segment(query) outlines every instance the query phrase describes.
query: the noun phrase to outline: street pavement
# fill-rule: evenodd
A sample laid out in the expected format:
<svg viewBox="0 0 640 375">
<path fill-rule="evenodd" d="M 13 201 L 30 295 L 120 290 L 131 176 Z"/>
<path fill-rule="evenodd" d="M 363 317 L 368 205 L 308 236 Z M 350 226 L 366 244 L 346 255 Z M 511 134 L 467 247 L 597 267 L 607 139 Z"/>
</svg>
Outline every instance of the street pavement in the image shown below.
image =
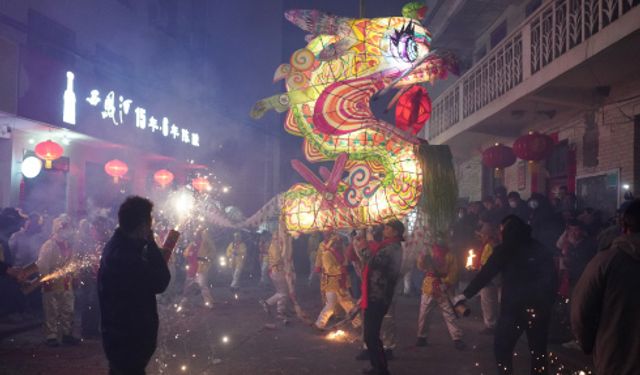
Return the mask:
<svg viewBox="0 0 640 375">
<path fill-rule="evenodd" d="M 215 306 L 211 309 L 202 308 L 200 296 L 195 295 L 185 305 L 177 305 L 176 301 L 164 301 L 159 307 L 161 318 L 158 348 L 147 370 L 148 374 L 357 374 L 369 363 L 353 359 L 360 349 L 359 332 L 346 329 L 346 336 L 340 341 L 333 341 L 322 335 L 315 334 L 309 326 L 293 316 L 287 324 L 267 315 L 258 304 L 258 299 L 270 296 L 272 289 L 254 286 L 244 288 L 237 294 L 221 287 L 214 288 Z M 479 334 L 483 326 L 476 300 L 471 302 L 472 316 L 458 321 L 464 330 L 467 349 L 460 351 L 454 348 L 439 311 L 434 311 L 428 347 L 414 347 L 419 297 L 397 297 L 396 318 L 398 345 L 394 351 L 395 359 L 389 362 L 391 373 L 395 375 L 410 374 L 494 374 L 492 350 L 492 336 Z M 107 374 L 107 366 L 99 340 L 86 340 L 78 347 L 47 348 L 43 343 L 41 328 L 32 328 L 0 341 L 0 374 L 10 375 L 51 374 Z M 553 361 L 551 374 L 579 374 L 582 369 L 588 374 L 590 359 L 579 352 L 550 345 Z M 305 280 L 298 280 L 298 293 L 302 308 L 314 319 L 321 308 L 318 287 L 308 287 Z M 515 356 L 516 374 L 528 374 L 528 358 L 525 338 L 519 342 Z"/>
</svg>

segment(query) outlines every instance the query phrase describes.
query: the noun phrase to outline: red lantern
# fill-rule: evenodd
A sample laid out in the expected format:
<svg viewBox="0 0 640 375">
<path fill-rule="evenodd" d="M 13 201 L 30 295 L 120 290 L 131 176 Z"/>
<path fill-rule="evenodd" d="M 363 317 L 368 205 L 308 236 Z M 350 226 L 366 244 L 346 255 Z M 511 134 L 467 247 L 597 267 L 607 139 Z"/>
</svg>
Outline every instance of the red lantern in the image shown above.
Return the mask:
<svg viewBox="0 0 640 375">
<path fill-rule="evenodd" d="M 513 152 L 519 159 L 530 161 L 539 161 L 545 159 L 552 151 L 554 142 L 552 138 L 547 135 L 535 132 L 531 132 L 528 134 L 520 137 L 513 143 Z"/>
<path fill-rule="evenodd" d="M 430 98 L 426 89 L 422 86 L 416 85 L 403 94 L 398 100 L 396 107 L 396 127 L 405 131 L 409 131 L 414 134 L 418 134 L 430 117 L 432 107 Z"/>
<path fill-rule="evenodd" d="M 106 173 L 114 178 L 114 183 L 118 183 L 119 179 L 123 177 L 128 172 L 128 168 L 127 164 L 119 160 L 115 159 L 106 163 L 104 169 Z"/>
<path fill-rule="evenodd" d="M 163 188 L 168 185 L 173 181 L 174 177 L 173 173 L 165 169 L 162 169 L 157 171 L 154 175 L 154 180 Z"/>
<path fill-rule="evenodd" d="M 52 166 L 52 161 L 56 160 L 61 157 L 64 151 L 63 147 L 57 143 L 50 140 L 46 140 L 48 141 L 41 142 L 35 146 L 35 153 L 37 156 L 45 161 L 45 168 L 49 170 Z"/>
<path fill-rule="evenodd" d="M 497 169 L 502 169 L 510 166 L 514 164 L 516 160 L 516 156 L 511 148 L 498 143 L 495 144 L 495 145 L 483 151 L 482 158 L 483 164 L 489 167 Z"/>
<path fill-rule="evenodd" d="M 192 180 L 192 185 L 194 189 L 201 193 L 203 192 L 211 189 L 211 186 L 209 182 L 206 178 L 202 177 L 197 177 Z"/>
</svg>

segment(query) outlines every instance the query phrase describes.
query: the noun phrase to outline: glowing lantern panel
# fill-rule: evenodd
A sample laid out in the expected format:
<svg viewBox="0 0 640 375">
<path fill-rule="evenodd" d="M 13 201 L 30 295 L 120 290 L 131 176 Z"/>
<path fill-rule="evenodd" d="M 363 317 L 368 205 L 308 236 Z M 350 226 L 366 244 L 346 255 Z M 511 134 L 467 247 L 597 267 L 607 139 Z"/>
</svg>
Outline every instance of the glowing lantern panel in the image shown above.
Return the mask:
<svg viewBox="0 0 640 375">
<path fill-rule="evenodd" d="M 192 180 L 192 185 L 194 189 L 200 193 L 207 191 L 211 189 L 211 186 L 209 182 L 206 178 L 202 177 L 197 177 Z"/>
<path fill-rule="evenodd" d="M 154 175 L 154 178 L 155 182 L 159 184 L 163 188 L 170 184 L 174 179 L 174 174 L 169 171 L 165 169 L 160 169 L 162 170 L 158 170 Z"/>
<path fill-rule="evenodd" d="M 114 178 L 114 183 L 116 183 L 128 172 L 128 168 L 127 164 L 119 160 L 115 159 L 106 163 L 104 168 L 105 172 L 109 175 Z"/>
<path fill-rule="evenodd" d="M 52 166 L 52 161 L 59 159 L 63 154 L 64 150 L 62 146 L 57 143 L 50 140 L 47 140 L 36 145 L 34 152 L 37 156 L 45 161 L 45 168 L 50 169 Z"/>
<path fill-rule="evenodd" d="M 414 134 L 418 134 L 430 117 L 432 107 L 430 98 L 427 91 L 424 87 L 416 85 L 403 94 L 398 100 L 396 107 L 396 126 L 405 131 L 409 131 Z"/>
</svg>

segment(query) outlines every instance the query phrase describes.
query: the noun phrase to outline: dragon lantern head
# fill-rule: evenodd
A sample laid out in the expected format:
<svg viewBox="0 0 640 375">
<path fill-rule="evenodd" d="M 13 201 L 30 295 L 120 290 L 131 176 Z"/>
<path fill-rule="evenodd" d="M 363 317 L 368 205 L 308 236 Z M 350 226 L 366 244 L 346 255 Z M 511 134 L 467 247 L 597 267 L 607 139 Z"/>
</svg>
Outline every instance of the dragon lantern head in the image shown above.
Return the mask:
<svg viewBox="0 0 640 375">
<path fill-rule="evenodd" d="M 294 52 L 289 63 L 281 64 L 274 75 L 274 82 L 284 78 L 288 94 L 277 95 L 257 103 L 252 112 L 254 118 L 260 118 L 266 110 L 273 109 L 279 112 L 284 112 L 294 105 L 315 102 L 324 90 L 330 88 L 331 84 L 365 78 L 375 85 L 369 96 L 382 94 L 393 88 L 403 91 L 415 84 L 429 82 L 447 77 L 448 72 L 456 72 L 457 68 L 454 56 L 446 51 L 435 51 L 431 49 L 431 33 L 420 23 L 420 18 L 425 16 L 426 8 L 418 3 L 409 3 L 403 9 L 403 17 L 390 17 L 369 19 L 361 18 L 357 19 L 333 15 L 317 10 L 288 10 L 285 14 L 286 19 L 306 32 L 307 46 Z"/>
<path fill-rule="evenodd" d="M 306 39 L 309 43 L 306 48 L 316 56 L 320 65 L 340 59 L 350 65 L 350 71 L 335 77 L 337 81 L 366 76 L 379 76 L 379 78 L 395 78 L 387 85 L 399 88 L 417 83 L 426 82 L 445 77 L 448 71 L 456 71 L 455 59 L 449 53 L 440 53 L 431 49 L 431 34 L 421 23 L 419 19 L 407 17 L 411 14 L 406 8 L 402 10 L 406 17 L 392 17 L 368 19 L 355 19 L 335 16 L 316 10 L 290 10 L 285 13 L 286 18 L 301 29 L 309 33 Z M 423 16 L 426 8 L 422 7 L 412 14 L 415 16 Z M 294 69 L 296 64 L 295 58 L 300 56 L 301 50 L 291 58 Z M 318 68 L 311 63 L 308 68 Z"/>
<path fill-rule="evenodd" d="M 289 62 L 278 66 L 273 81 L 285 80 L 286 92 L 258 101 L 251 111 L 252 118 L 260 118 L 269 108 L 281 112 L 288 111 L 285 129 L 290 133 L 304 138 L 304 151 L 308 162 L 334 161 L 333 169 L 320 168 L 320 178 L 300 161 L 292 161 L 293 167 L 309 184 L 297 184 L 284 194 L 283 212 L 288 230 L 310 232 L 329 228 L 350 228 L 371 226 L 392 219 L 400 219 L 417 205 L 423 190 L 423 171 L 419 149 L 423 143 L 414 136 L 428 119 L 430 104 L 426 90 L 417 84 L 444 78 L 449 71 L 455 71 L 455 60 L 452 54 L 431 50 L 431 34 L 420 22 L 426 10 L 420 3 L 411 3 L 403 8 L 403 16 L 370 19 L 341 17 L 315 10 L 289 10 L 284 14 L 287 19 L 307 33 L 307 45 L 293 53 Z M 405 100 L 411 132 L 398 123 L 398 105 L 396 109 L 397 127 L 376 118 L 370 107 L 371 98 L 392 89 L 400 89 L 390 104 L 407 94 L 411 99 Z"/>
</svg>

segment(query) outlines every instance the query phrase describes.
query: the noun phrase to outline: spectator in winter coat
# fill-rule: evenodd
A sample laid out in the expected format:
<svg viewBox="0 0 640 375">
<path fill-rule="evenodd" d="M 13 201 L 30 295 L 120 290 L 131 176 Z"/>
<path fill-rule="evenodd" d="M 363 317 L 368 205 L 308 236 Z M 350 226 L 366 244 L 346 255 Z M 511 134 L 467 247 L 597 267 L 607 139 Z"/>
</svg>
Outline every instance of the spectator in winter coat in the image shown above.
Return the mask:
<svg viewBox="0 0 640 375">
<path fill-rule="evenodd" d="M 507 195 L 509 206 L 509 214 L 517 216 L 521 219 L 526 222 L 529 217 L 529 209 L 526 202 L 522 200 L 520 195 L 518 192 L 512 191 Z"/>
<path fill-rule="evenodd" d="M 149 200 L 139 197 L 128 197 L 120 207 L 118 214 L 119 226 L 104 248 L 98 275 L 98 291 L 102 320 L 101 324 L 102 330 L 103 347 L 109 362 L 110 374 L 144 374 L 146 365 L 155 351 L 159 321 L 156 303 L 156 294 L 162 293 L 167 287 L 171 277 L 166 263 L 154 239 L 151 213 L 153 205 Z"/>
<path fill-rule="evenodd" d="M 13 252 L 15 265 L 23 267 L 29 265 L 37 260 L 40 248 L 48 238 L 42 229 L 42 217 L 38 214 L 31 214 L 24 226 L 21 230 L 13 234 L 9 240 L 9 246 Z"/>
<path fill-rule="evenodd" d="M 608 250 L 597 254 L 587 266 L 574 290 L 571 309 L 571 319 L 573 332 L 585 353 L 593 355 L 596 373 L 600 375 L 623 375 L 640 374 L 640 299 L 638 291 L 640 287 L 640 201 L 636 200 L 628 206 L 623 215 L 622 225 L 624 234 L 617 238 Z"/>
<path fill-rule="evenodd" d="M 529 220 L 528 222 L 531 227 L 531 236 L 535 239 L 539 241 L 545 246 L 550 249 L 554 249 L 557 241 L 562 233 L 563 228 L 562 221 L 559 215 L 555 213 L 552 209 L 548 199 L 543 195 L 539 193 L 532 193 L 528 203 L 530 210 Z"/>
<path fill-rule="evenodd" d="M 497 366 L 501 374 L 513 374 L 513 352 L 515 345 L 522 333 L 526 331 L 531 357 L 531 374 L 548 374 L 547 342 L 550 319 L 557 288 L 557 276 L 555 272 L 552 252 L 539 242 L 531 237 L 531 228 L 517 217 L 512 215 L 505 218 L 501 223 L 502 243 L 496 247 L 484 266 L 460 296 L 456 297 L 455 301 L 471 298 L 499 274 L 501 274 L 503 283 L 500 311 L 494 338 L 494 350 Z"/>
</svg>

